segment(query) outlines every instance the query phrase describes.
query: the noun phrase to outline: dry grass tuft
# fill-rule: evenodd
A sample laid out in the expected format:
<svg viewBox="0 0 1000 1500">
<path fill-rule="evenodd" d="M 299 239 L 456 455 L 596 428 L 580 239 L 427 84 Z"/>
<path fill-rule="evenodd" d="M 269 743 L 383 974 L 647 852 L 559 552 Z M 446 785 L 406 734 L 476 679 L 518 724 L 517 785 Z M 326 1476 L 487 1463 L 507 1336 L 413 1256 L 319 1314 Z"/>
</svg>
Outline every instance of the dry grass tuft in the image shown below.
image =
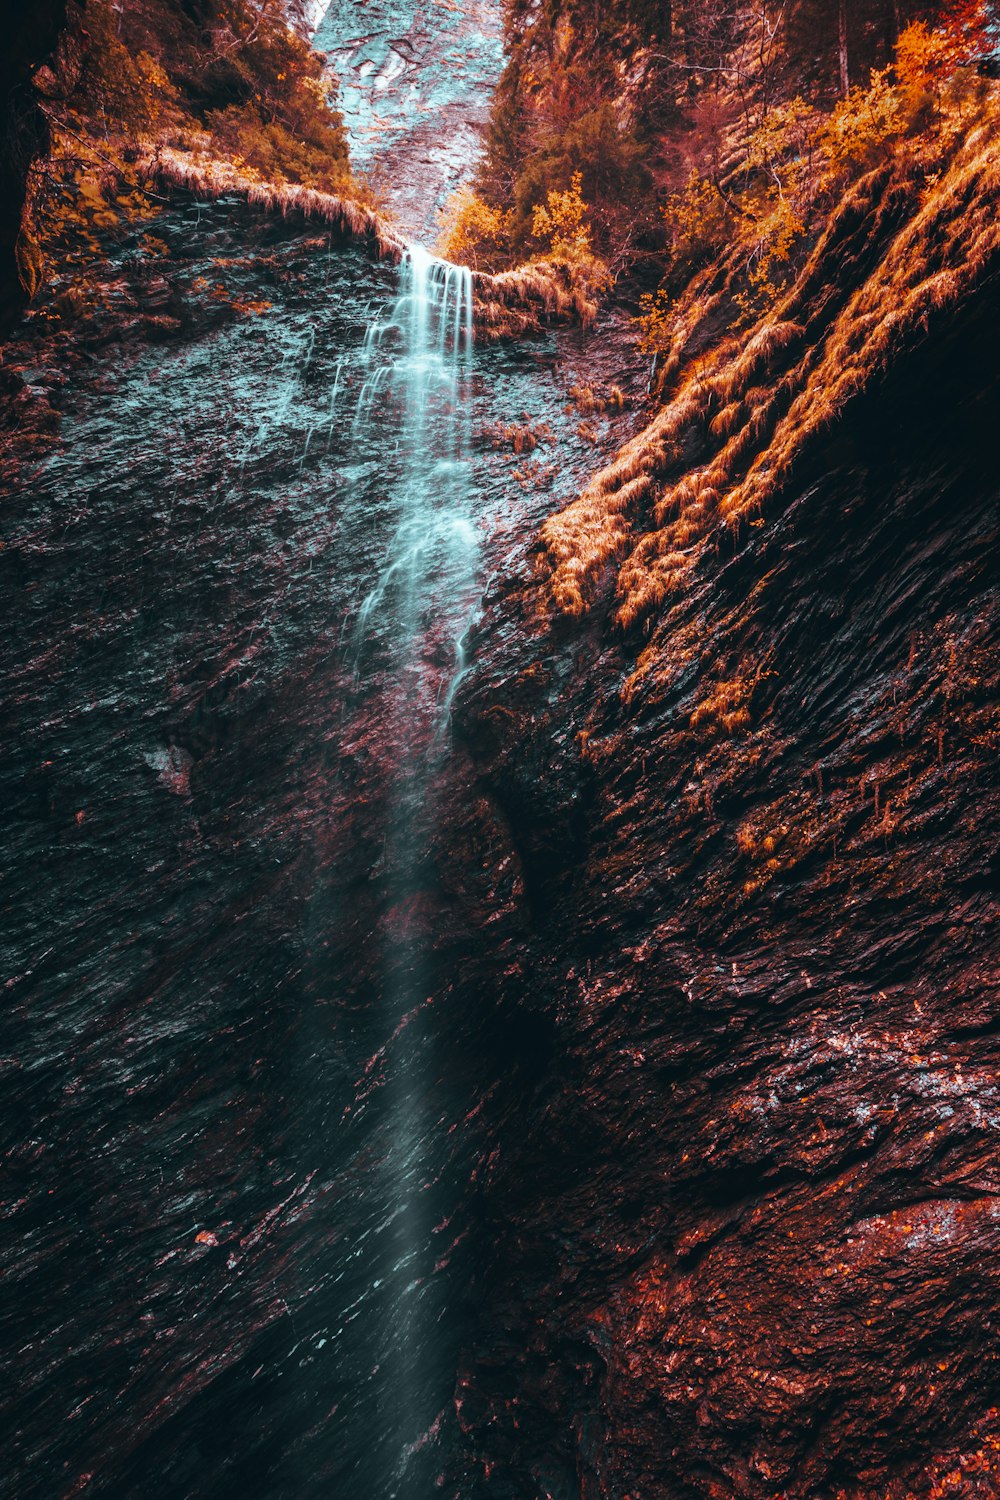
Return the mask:
<svg viewBox="0 0 1000 1500">
<path fill-rule="evenodd" d="M 575 409 L 586 417 L 595 414 L 618 413 L 624 410 L 629 400 L 617 384 L 610 385 L 604 394 L 597 393 L 590 387 L 578 383 L 569 389 L 570 406 L 566 410 Z"/>
<path fill-rule="evenodd" d="M 145 177 L 164 188 L 181 188 L 208 199 L 235 194 L 268 212 L 325 224 L 347 237 L 367 239 L 374 242 L 381 257 L 399 261 L 406 252 L 406 243 L 381 215 L 354 200 L 289 183 L 267 183 L 245 176 L 229 162 L 203 155 L 159 146 L 139 163 Z"/>
<path fill-rule="evenodd" d="M 690 728 L 704 738 L 711 739 L 732 736 L 751 726 L 750 703 L 760 675 L 750 678 L 739 676 L 717 681 L 709 693 L 695 709 L 690 718 Z"/>
<path fill-rule="evenodd" d="M 495 451 L 509 450 L 519 455 L 533 452 L 537 447 L 551 445 L 554 440 L 553 434 L 548 424 L 544 422 L 503 423 L 499 422 L 485 426 L 478 435 L 480 441 Z"/>
</svg>

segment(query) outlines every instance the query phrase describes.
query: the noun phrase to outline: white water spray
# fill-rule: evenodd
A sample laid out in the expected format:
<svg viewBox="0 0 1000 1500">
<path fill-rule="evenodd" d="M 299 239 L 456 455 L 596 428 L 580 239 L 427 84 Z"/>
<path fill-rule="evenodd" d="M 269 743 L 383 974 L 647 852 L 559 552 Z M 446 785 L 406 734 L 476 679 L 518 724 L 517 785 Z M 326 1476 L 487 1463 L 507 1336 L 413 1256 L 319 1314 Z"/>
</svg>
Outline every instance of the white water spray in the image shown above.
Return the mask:
<svg viewBox="0 0 1000 1500">
<path fill-rule="evenodd" d="M 436 819 L 437 750 L 448 725 L 454 692 L 466 666 L 464 643 L 478 596 L 480 551 L 471 468 L 473 287 L 471 271 L 444 263 L 414 245 L 402 261 L 398 300 L 368 329 L 354 379 L 361 381 L 350 431 L 352 455 L 375 507 L 371 582 L 350 628 L 347 658 L 383 707 L 382 724 L 391 770 L 382 860 L 390 913 L 382 955 L 385 1019 L 394 1057 L 385 1092 L 388 1146 L 382 1165 L 384 1199 L 393 1208 L 383 1227 L 394 1257 L 385 1281 L 372 1288 L 391 1308 L 384 1378 L 391 1382 L 395 1407 L 392 1423 L 399 1458 L 387 1496 L 411 1495 L 409 1467 L 426 1437 L 425 1375 L 434 1366 L 439 1290 L 427 1259 L 433 1239 L 425 1153 L 433 1131 L 426 1100 L 431 1034 L 423 1024 L 428 934 L 421 928 L 421 896 Z"/>
<path fill-rule="evenodd" d="M 478 536 L 471 512 L 470 457 L 470 389 L 473 336 L 473 286 L 471 270 L 436 259 L 418 246 L 411 246 L 401 266 L 401 294 L 390 313 L 369 328 L 362 351 L 363 382 L 354 417 L 354 436 L 378 432 L 384 438 L 386 403 L 392 407 L 398 439 L 395 460 L 386 470 L 387 498 L 395 512 L 395 523 L 377 577 L 358 610 L 353 636 L 355 672 L 360 670 L 372 642 L 389 635 L 397 668 L 408 676 L 413 705 L 427 697 L 429 683 L 412 649 L 423 639 L 440 653 L 443 632 L 451 655 L 446 681 L 436 675 L 431 696 L 439 709 L 449 710 L 457 677 L 464 668 L 463 638 L 467 629 L 479 556 Z"/>
</svg>

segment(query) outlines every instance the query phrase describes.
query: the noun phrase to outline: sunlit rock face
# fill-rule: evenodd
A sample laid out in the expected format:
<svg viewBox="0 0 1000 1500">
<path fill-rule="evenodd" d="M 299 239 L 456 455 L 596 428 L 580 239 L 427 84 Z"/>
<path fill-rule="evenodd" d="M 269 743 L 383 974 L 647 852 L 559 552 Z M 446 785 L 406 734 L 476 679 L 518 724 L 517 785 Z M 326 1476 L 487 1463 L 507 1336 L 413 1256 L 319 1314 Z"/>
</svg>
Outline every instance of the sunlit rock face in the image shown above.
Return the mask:
<svg viewBox="0 0 1000 1500">
<path fill-rule="evenodd" d="M 395 216 L 407 232 L 429 243 L 436 235 L 436 213 L 451 191 L 468 179 L 477 158 L 492 93 L 502 65 L 502 20 L 500 0 L 457 0 L 453 3 L 428 5 L 412 0 L 360 0 L 352 5 L 331 4 L 314 37 L 314 46 L 327 53 L 340 80 L 341 102 L 349 136 L 352 162 L 384 191 Z"/>
<path fill-rule="evenodd" d="M 325 15 L 328 8 L 328 0 L 285 0 L 290 19 L 295 24 L 301 27 L 310 37 Z"/>
</svg>

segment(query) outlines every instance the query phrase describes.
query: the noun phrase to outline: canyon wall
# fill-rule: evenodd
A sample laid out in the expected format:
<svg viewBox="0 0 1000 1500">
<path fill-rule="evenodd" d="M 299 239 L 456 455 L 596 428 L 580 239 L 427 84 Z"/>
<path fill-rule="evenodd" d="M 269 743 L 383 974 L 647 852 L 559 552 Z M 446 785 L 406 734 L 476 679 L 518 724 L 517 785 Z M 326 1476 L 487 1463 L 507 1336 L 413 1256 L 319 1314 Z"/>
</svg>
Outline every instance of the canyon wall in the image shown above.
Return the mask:
<svg viewBox="0 0 1000 1500">
<path fill-rule="evenodd" d="M 462 1422 L 489 1496 L 782 1497 L 997 1494 L 999 1368 L 994 1320 L 1000 1270 L 1000 1180 L 997 1175 L 997 976 L 998 511 L 992 451 L 996 387 L 989 360 L 1000 303 L 989 277 L 961 308 L 926 331 L 819 436 L 778 501 L 734 527 L 720 525 L 695 570 L 638 633 L 617 626 L 612 566 L 583 617 L 550 616 L 543 565 L 488 602 L 473 679 L 459 697 L 459 730 L 480 787 L 498 810 L 523 877 L 525 938 L 501 963 L 514 976 L 542 1077 L 518 1127 L 499 1143 L 488 1206 L 497 1248 L 478 1280 L 479 1326 L 459 1381 Z"/>
</svg>

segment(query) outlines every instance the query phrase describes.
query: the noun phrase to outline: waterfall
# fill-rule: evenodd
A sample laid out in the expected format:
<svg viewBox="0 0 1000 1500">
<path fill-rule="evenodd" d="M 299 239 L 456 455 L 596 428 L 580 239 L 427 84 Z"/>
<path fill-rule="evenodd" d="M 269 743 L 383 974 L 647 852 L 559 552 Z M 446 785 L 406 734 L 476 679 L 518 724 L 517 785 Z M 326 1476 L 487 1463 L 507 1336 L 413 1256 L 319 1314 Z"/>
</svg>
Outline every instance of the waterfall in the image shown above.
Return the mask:
<svg viewBox="0 0 1000 1500">
<path fill-rule="evenodd" d="M 383 1024 L 395 1057 L 381 1096 L 386 1147 L 379 1166 L 388 1262 L 374 1286 L 389 1310 L 379 1367 L 393 1400 L 386 1415 L 393 1470 L 386 1496 L 413 1496 L 414 1461 L 436 1417 L 427 1407 L 429 1375 L 437 1366 L 445 1284 L 434 1273 L 434 1223 L 428 1177 L 436 1122 L 430 1112 L 436 1074 L 436 1026 L 425 1010 L 429 987 L 428 956 L 434 937 L 421 916 L 437 822 L 436 777 L 453 695 L 465 667 L 463 639 L 479 594 L 480 549 L 471 468 L 473 317 L 472 274 L 412 246 L 401 264 L 399 298 L 367 329 L 357 373 L 361 380 L 350 428 L 350 453 L 369 502 L 375 489 L 377 510 L 371 580 L 347 632 L 348 660 L 356 688 L 380 701 L 381 730 L 387 750 L 386 819 L 380 868 L 387 902 L 381 946 Z"/>
<path fill-rule="evenodd" d="M 465 661 L 462 642 L 471 609 L 479 556 L 469 471 L 471 431 L 470 410 L 473 337 L 473 287 L 471 270 L 445 263 L 414 244 L 402 262 L 400 295 L 388 315 L 373 322 L 366 335 L 360 361 L 365 375 L 354 415 L 353 436 L 360 442 L 377 441 L 384 453 L 388 432 L 395 435 L 395 455 L 385 468 L 385 499 L 395 519 L 378 572 L 354 620 L 352 645 L 355 674 L 363 669 L 367 650 L 377 639 L 390 639 L 395 671 L 407 680 L 407 713 L 422 712 L 425 729 L 446 714 Z M 439 655 L 446 643 L 446 673 L 428 670 L 417 648 L 426 638 Z"/>
</svg>

